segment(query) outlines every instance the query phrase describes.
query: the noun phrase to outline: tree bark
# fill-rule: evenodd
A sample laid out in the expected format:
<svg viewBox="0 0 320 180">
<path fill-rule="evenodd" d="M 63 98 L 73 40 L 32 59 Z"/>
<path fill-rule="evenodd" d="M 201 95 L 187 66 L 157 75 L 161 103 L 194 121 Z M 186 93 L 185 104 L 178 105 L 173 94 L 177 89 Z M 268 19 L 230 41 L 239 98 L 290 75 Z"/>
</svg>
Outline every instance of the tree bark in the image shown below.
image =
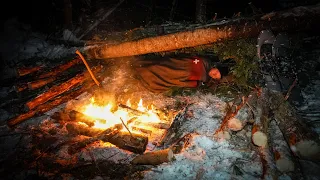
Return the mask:
<svg viewBox="0 0 320 180">
<path fill-rule="evenodd" d="M 249 19 L 236 19 L 225 22 L 221 22 L 218 24 L 209 28 L 198 29 L 191 31 L 182 32 L 160 36 L 147 38 L 130 42 L 126 42 L 115 45 L 107 46 L 109 45 L 104 45 L 89 47 L 85 48 L 85 52 L 88 57 L 94 59 L 102 59 L 118 57 L 131 56 L 173 50 L 218 42 L 224 40 L 237 39 L 242 38 L 257 37 L 260 32 L 265 29 L 269 29 L 273 31 L 290 31 L 313 30 L 315 31 L 319 29 L 318 19 L 320 15 L 320 5 L 314 5 L 316 6 L 304 7 L 298 7 L 284 11 L 267 14 L 258 19 L 251 18 Z"/>
</svg>

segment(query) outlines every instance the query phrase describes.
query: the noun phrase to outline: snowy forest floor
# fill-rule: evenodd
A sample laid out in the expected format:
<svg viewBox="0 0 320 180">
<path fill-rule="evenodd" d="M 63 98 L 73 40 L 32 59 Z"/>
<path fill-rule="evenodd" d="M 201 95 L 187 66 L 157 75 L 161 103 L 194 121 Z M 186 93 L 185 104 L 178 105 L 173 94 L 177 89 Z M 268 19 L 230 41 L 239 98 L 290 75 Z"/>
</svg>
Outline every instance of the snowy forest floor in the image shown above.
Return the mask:
<svg viewBox="0 0 320 180">
<path fill-rule="evenodd" d="M 96 143 L 77 153 L 70 155 L 65 151 L 69 145 L 65 128 L 59 126 L 49 119 L 52 114 L 69 106 L 75 108 L 83 102 L 89 101 L 92 94 L 86 93 L 48 112 L 42 116 L 30 119 L 13 130 L 6 127 L 6 121 L 13 116 L 5 107 L 0 109 L 1 131 L 0 139 L 1 153 L 1 176 L 5 179 L 33 179 L 37 178 L 50 179 L 247 179 L 259 179 L 263 172 L 262 163 L 256 148 L 251 142 L 251 128 L 247 127 L 238 132 L 230 132 L 229 136 L 219 140 L 213 137 L 214 132 L 219 128 L 221 122 L 225 115 L 227 103 L 232 99 L 198 91 L 191 95 L 166 96 L 161 94 L 154 94 L 149 92 L 140 85 L 131 72 L 130 63 L 135 58 L 120 58 L 110 63 L 102 83 L 105 90 L 116 94 L 117 99 L 120 103 L 131 98 L 135 103 L 141 98 L 147 104 L 153 104 L 157 109 L 173 113 L 173 120 L 179 122 L 177 126 L 179 133 L 170 132 L 173 138 L 163 145 L 170 145 L 174 140 L 185 136 L 183 150 L 175 155 L 175 160 L 158 166 L 134 165 L 129 164 L 136 154 L 126 151 L 104 143 Z M 304 102 L 301 106 L 297 107 L 299 113 L 313 129 L 320 133 L 320 113 L 319 109 L 320 103 L 320 72 L 319 68 L 320 54 L 319 37 L 306 37 L 299 47 L 300 55 L 297 59 L 301 59 L 301 70 L 307 74 L 303 80 L 302 91 Z M 58 44 L 51 44 L 45 41 L 45 35 L 24 32 L 24 37 L 15 36 L 19 43 L 11 41 L 13 36 L 4 36 L 8 41 L 2 41 L 1 48 L 7 50 L 1 53 L 5 59 L 10 58 L 21 61 L 27 60 L 26 64 L 35 64 L 31 61 L 48 61 L 65 57 L 72 57 L 76 48 Z M 306 162 L 300 161 L 306 179 L 316 179 L 320 177 L 318 170 L 320 166 L 312 162 Z M 11 85 L 1 87 L 1 99 L 5 98 L 12 89 Z M 280 174 L 279 178 L 290 179 L 286 174 Z M 12 46 L 15 48 L 5 48 L 5 46 Z M 148 146 L 149 150 L 153 148 Z"/>
</svg>

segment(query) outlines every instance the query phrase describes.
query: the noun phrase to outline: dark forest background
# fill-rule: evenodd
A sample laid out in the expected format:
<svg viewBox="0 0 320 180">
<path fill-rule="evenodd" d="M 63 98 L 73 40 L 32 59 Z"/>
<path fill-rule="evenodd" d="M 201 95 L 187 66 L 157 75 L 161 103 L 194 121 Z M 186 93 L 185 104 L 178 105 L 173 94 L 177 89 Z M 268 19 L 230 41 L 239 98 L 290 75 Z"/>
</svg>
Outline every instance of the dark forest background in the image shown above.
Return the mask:
<svg viewBox="0 0 320 180">
<path fill-rule="evenodd" d="M 125 0 L 112 14 L 107 20 L 113 22 L 112 30 L 123 30 L 141 26 L 156 24 L 160 24 L 167 21 L 176 21 L 174 22 L 185 21 L 191 22 L 195 21 L 196 4 L 196 0 Z M 6 4 L 2 4 L 2 20 L 3 28 L 7 19 L 16 18 L 21 22 L 31 25 L 34 30 L 46 32 L 54 31 L 55 29 L 63 27 L 64 19 L 64 4 L 67 0 L 42 0 L 20 1 L 12 0 Z M 240 11 L 242 16 L 249 16 L 253 14 L 252 10 L 248 4 L 250 2 L 264 13 L 266 13 L 277 10 L 289 8 L 295 6 L 311 4 L 315 4 L 319 0 L 206 0 L 206 18 L 209 22 L 217 12 L 217 18 L 229 18 Z M 117 0 L 71 0 L 72 6 L 72 20 L 75 25 L 81 25 L 81 20 L 86 17 L 89 17 L 101 8 L 110 8 L 119 1 Z"/>
</svg>

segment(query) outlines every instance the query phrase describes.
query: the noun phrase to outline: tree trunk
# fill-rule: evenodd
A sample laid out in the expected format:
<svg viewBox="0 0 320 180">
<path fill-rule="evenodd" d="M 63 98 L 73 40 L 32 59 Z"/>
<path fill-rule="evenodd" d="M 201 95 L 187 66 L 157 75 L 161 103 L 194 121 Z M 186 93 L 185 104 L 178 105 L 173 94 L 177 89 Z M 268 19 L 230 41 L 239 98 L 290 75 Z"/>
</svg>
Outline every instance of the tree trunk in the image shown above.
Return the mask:
<svg viewBox="0 0 320 180">
<path fill-rule="evenodd" d="M 198 29 L 191 31 L 182 32 L 160 36 L 147 38 L 130 42 L 126 42 L 115 45 L 108 46 L 108 45 L 93 46 L 85 48 L 85 52 L 88 57 L 94 59 L 102 59 L 118 57 L 131 56 L 159 52 L 167 51 L 189 47 L 192 47 L 200 45 L 209 44 L 225 40 L 254 37 L 257 37 L 262 30 L 267 29 L 275 31 L 290 31 L 313 30 L 315 31 L 319 29 L 318 19 L 320 15 L 320 5 L 308 7 L 299 7 L 284 11 L 266 14 L 259 19 L 247 18 L 249 19 L 237 19 L 226 22 L 221 22 L 218 24 L 209 28 Z"/>
<path fill-rule="evenodd" d="M 201 23 L 205 23 L 206 21 L 206 6 L 207 0 L 196 0 L 196 22 Z"/>
</svg>

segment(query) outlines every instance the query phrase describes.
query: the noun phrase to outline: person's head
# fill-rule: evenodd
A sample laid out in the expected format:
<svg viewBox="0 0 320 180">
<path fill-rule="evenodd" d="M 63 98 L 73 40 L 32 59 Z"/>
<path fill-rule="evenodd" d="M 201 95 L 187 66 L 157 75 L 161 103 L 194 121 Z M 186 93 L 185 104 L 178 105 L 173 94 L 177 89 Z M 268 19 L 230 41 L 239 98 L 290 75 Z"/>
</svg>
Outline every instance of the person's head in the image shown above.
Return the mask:
<svg viewBox="0 0 320 180">
<path fill-rule="evenodd" d="M 213 79 L 221 79 L 221 74 L 218 68 L 213 68 L 209 71 L 208 75 Z"/>
</svg>

